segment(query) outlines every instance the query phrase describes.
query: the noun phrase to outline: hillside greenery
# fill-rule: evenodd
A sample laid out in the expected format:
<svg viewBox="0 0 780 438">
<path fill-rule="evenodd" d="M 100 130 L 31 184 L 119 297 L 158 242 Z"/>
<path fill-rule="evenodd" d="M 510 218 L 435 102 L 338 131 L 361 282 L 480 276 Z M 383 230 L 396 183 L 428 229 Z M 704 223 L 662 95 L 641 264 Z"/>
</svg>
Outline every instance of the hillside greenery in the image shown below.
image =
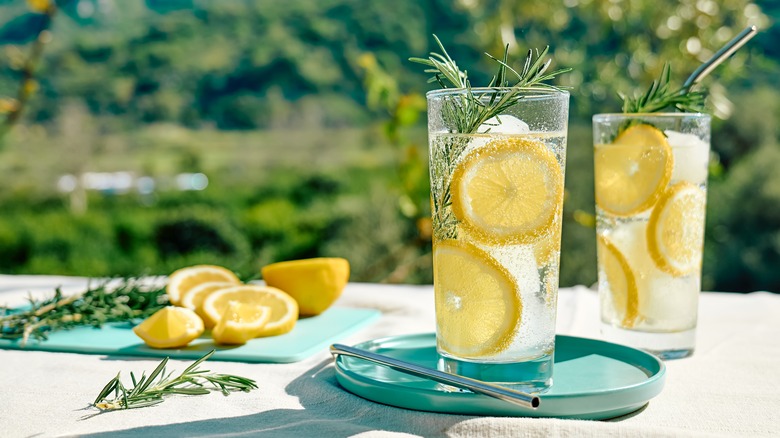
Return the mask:
<svg viewBox="0 0 780 438">
<path fill-rule="evenodd" d="M 406 59 L 432 51 L 436 33 L 476 84 L 489 82 L 489 60 L 482 52 L 501 53 L 506 43 L 517 60 L 529 49 L 550 45 L 555 68 L 574 68 L 556 83 L 572 91 L 566 179 L 561 285 L 594 284 L 596 276 L 591 127 L 591 114 L 620 111 L 619 91 L 630 94 L 645 88 L 668 60 L 677 86 L 705 59 L 748 24 L 757 24 L 762 32 L 702 84 L 709 90 L 708 110 L 714 114 L 703 288 L 724 291 L 780 290 L 780 148 L 779 31 L 780 6 L 768 0 L 651 0 L 615 1 L 591 0 L 442 0 L 371 2 L 356 0 L 289 1 L 109 0 L 58 0 L 50 28 L 21 119 L 0 140 L 0 272 L 99 276 L 165 274 L 186 264 L 213 263 L 229 266 L 246 278 L 256 278 L 260 266 L 273 261 L 316 256 L 344 256 L 352 263 L 352 281 L 431 282 L 430 238 L 425 111 L 426 74 Z M 23 64 L 44 25 L 43 0 L 0 0 L 0 113 L 12 110 L 23 75 Z M 154 190 L 57 190 L 63 174 L 79 177 L 91 172 L 123 172 L 155 179 Z M 210 182 L 204 191 L 182 191 L 175 188 L 177 174 L 204 173 Z"/>
</svg>

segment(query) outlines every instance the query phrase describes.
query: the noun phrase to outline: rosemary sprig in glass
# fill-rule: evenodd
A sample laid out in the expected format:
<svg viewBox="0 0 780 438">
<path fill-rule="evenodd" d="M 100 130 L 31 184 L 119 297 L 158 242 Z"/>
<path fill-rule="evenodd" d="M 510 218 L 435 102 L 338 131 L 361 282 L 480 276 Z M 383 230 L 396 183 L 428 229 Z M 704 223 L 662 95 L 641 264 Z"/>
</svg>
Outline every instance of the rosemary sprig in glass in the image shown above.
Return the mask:
<svg viewBox="0 0 780 438">
<path fill-rule="evenodd" d="M 167 304 L 164 287 L 149 287 L 142 284 L 140 280 L 129 278 L 116 282 L 106 281 L 94 287 L 89 287 L 84 292 L 72 295 L 64 295 L 58 287 L 52 297 L 40 300 L 29 297 L 29 308 L 22 310 L 0 307 L 0 339 L 19 340 L 21 346 L 25 345 L 29 339 L 46 340 L 50 332 L 82 326 L 99 327 L 106 323 L 123 322 L 146 318 Z"/>
<path fill-rule="evenodd" d="M 225 395 L 229 395 L 231 391 L 239 391 L 248 392 L 253 389 L 257 389 L 256 381 L 248 378 L 233 375 L 212 373 L 208 370 L 198 370 L 199 365 L 213 355 L 216 350 L 213 350 L 194 362 L 180 374 L 174 377 L 172 372 L 166 374 L 166 365 L 169 359 L 167 356 L 147 377 L 144 372 L 138 380 L 131 371 L 130 375 L 133 383 L 133 388 L 126 388 L 120 379 L 120 373 L 106 384 L 92 404 L 102 411 L 109 411 L 138 408 L 155 405 L 163 402 L 166 395 L 178 394 L 189 395 L 202 395 L 207 394 L 214 390 L 219 390 Z M 214 387 L 209 389 L 205 384 L 209 384 Z M 108 397 L 113 393 L 113 398 Z"/>
<path fill-rule="evenodd" d="M 433 74 L 427 83 L 437 83 L 443 88 L 465 89 L 465 97 L 460 96 L 448 98 L 443 109 L 443 115 L 455 128 L 455 132 L 464 134 L 475 133 L 484 122 L 500 114 L 523 97 L 521 92 L 536 89 L 560 89 L 546 82 L 560 74 L 570 71 L 570 67 L 547 73 L 552 60 L 545 59 L 549 49 L 548 45 L 541 53 L 537 50 L 535 56 L 533 50 L 528 51 L 522 68 L 518 71 L 508 64 L 508 55 L 509 45 L 505 46 L 503 56 L 499 59 L 487 53 L 484 53 L 498 64 L 497 71 L 486 88 L 510 88 L 508 92 L 500 94 L 492 93 L 483 93 L 473 90 L 466 70 L 461 70 L 457 64 L 450 56 L 437 36 L 433 36 L 442 53 L 431 52 L 428 58 L 409 57 L 410 61 L 427 66 L 424 72 Z"/>
<path fill-rule="evenodd" d="M 629 97 L 621 93 L 619 95 L 623 101 L 623 113 L 650 113 L 663 111 L 669 109 L 674 109 L 687 112 L 703 112 L 706 94 L 701 91 L 696 91 L 692 90 L 692 86 L 683 86 L 679 88 L 670 88 L 671 67 L 667 62 L 663 68 L 660 77 L 654 81 L 646 92 L 639 96 L 633 97 Z"/>
<path fill-rule="evenodd" d="M 453 134 L 474 134 L 492 118 L 497 117 L 524 97 L 524 91 L 543 90 L 559 90 L 559 88 L 547 83 L 558 75 L 570 71 L 568 68 L 547 72 L 552 60 L 546 58 L 549 51 L 549 45 L 542 51 L 528 51 L 520 69 L 516 69 L 511 66 L 508 59 L 509 45 L 505 46 L 503 54 L 500 59 L 486 53 L 489 58 L 497 63 L 497 69 L 491 80 L 485 88 L 473 89 L 466 70 L 461 70 L 457 63 L 453 60 L 438 37 L 433 36 L 442 53 L 431 52 L 428 58 L 412 58 L 408 60 L 426 66 L 425 72 L 432 74 L 427 83 L 436 83 L 443 89 L 454 88 L 464 92 L 443 97 L 442 116 Z M 436 216 L 434 222 L 434 238 L 440 240 L 457 238 L 457 221 L 451 210 L 451 195 L 448 180 L 439 184 L 433 180 L 432 191 L 433 212 Z M 431 164 L 436 167 L 434 174 L 451 175 L 458 158 L 468 145 L 468 137 L 453 137 L 441 148 L 432 148 Z M 493 93 L 496 88 L 506 89 L 503 93 Z M 484 134 L 490 130 L 489 124 Z"/>
</svg>

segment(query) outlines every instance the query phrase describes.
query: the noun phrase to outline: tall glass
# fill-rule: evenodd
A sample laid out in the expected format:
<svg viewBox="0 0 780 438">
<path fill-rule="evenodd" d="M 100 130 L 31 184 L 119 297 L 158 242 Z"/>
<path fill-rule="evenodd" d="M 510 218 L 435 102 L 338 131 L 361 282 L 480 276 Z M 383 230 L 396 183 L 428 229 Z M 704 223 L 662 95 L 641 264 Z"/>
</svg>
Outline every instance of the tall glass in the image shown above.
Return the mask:
<svg viewBox="0 0 780 438">
<path fill-rule="evenodd" d="M 609 339 L 653 352 L 665 359 L 684 357 L 694 352 L 700 287 L 710 138 L 710 117 L 704 114 L 692 113 L 655 113 L 651 114 L 600 114 L 593 117 L 596 210 L 597 218 L 598 285 L 601 305 L 602 333 Z"/>
<path fill-rule="evenodd" d="M 531 90 L 512 96 L 513 90 L 504 88 L 478 88 L 470 91 L 460 89 L 431 91 L 427 95 L 428 102 L 431 192 L 434 231 L 433 252 L 437 339 L 440 369 L 483 380 L 505 383 L 530 391 L 543 391 L 551 385 L 554 346 L 560 250 L 561 222 L 569 96 L 567 92 L 547 89 Z M 497 103 L 504 102 L 497 114 L 474 114 Z"/>
</svg>

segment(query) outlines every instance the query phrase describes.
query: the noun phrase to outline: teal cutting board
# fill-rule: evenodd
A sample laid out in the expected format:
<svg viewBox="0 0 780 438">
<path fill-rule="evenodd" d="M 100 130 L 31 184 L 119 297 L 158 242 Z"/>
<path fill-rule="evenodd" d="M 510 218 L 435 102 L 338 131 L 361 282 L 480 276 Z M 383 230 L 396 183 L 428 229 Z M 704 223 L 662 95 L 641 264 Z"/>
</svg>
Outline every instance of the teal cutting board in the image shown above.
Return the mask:
<svg viewBox="0 0 780 438">
<path fill-rule="evenodd" d="M 326 349 L 331 343 L 339 341 L 351 333 L 379 318 L 380 312 L 376 310 L 338 307 L 334 307 L 317 316 L 300 319 L 293 330 L 288 334 L 272 337 L 254 339 L 241 346 L 221 346 L 214 343 L 208 332 L 182 349 L 155 349 L 147 347 L 132 330 L 132 325 L 128 323 L 107 324 L 101 328 L 84 327 L 51 333 L 48 340 L 42 341 L 31 340 L 23 347 L 18 341 L 0 340 L 0 348 L 9 349 L 96 354 L 159 357 L 169 357 L 177 359 L 196 359 L 213 349 L 217 350 L 211 360 L 217 360 L 262 363 L 287 363 L 299 361 Z"/>
</svg>

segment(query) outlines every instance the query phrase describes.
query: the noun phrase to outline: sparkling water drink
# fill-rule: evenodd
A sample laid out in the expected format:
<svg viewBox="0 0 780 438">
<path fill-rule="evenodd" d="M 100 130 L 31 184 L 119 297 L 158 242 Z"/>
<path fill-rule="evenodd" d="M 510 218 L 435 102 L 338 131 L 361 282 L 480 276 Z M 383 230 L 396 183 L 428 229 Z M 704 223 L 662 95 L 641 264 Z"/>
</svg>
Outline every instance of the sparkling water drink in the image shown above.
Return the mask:
<svg viewBox="0 0 780 438">
<path fill-rule="evenodd" d="M 437 336 L 440 369 L 484 380 L 513 384 L 534 391 L 545 390 L 552 382 L 552 360 L 554 347 L 568 107 L 568 93 L 555 90 L 524 91 L 514 103 L 481 123 L 473 133 L 463 133 L 453 115 L 453 108 L 463 108 L 465 99 L 498 100 L 508 91 L 500 89 L 473 89 L 470 96 L 463 90 L 441 90 L 428 93 L 431 194 L 434 234 L 433 249 Z"/>
<path fill-rule="evenodd" d="M 597 225 L 598 281 L 601 305 L 602 332 L 609 339 L 653 352 L 664 358 L 686 357 L 694 351 L 703 246 L 710 134 L 710 116 L 702 114 L 680 113 L 655 114 L 603 114 L 594 116 L 594 154 Z"/>
</svg>

